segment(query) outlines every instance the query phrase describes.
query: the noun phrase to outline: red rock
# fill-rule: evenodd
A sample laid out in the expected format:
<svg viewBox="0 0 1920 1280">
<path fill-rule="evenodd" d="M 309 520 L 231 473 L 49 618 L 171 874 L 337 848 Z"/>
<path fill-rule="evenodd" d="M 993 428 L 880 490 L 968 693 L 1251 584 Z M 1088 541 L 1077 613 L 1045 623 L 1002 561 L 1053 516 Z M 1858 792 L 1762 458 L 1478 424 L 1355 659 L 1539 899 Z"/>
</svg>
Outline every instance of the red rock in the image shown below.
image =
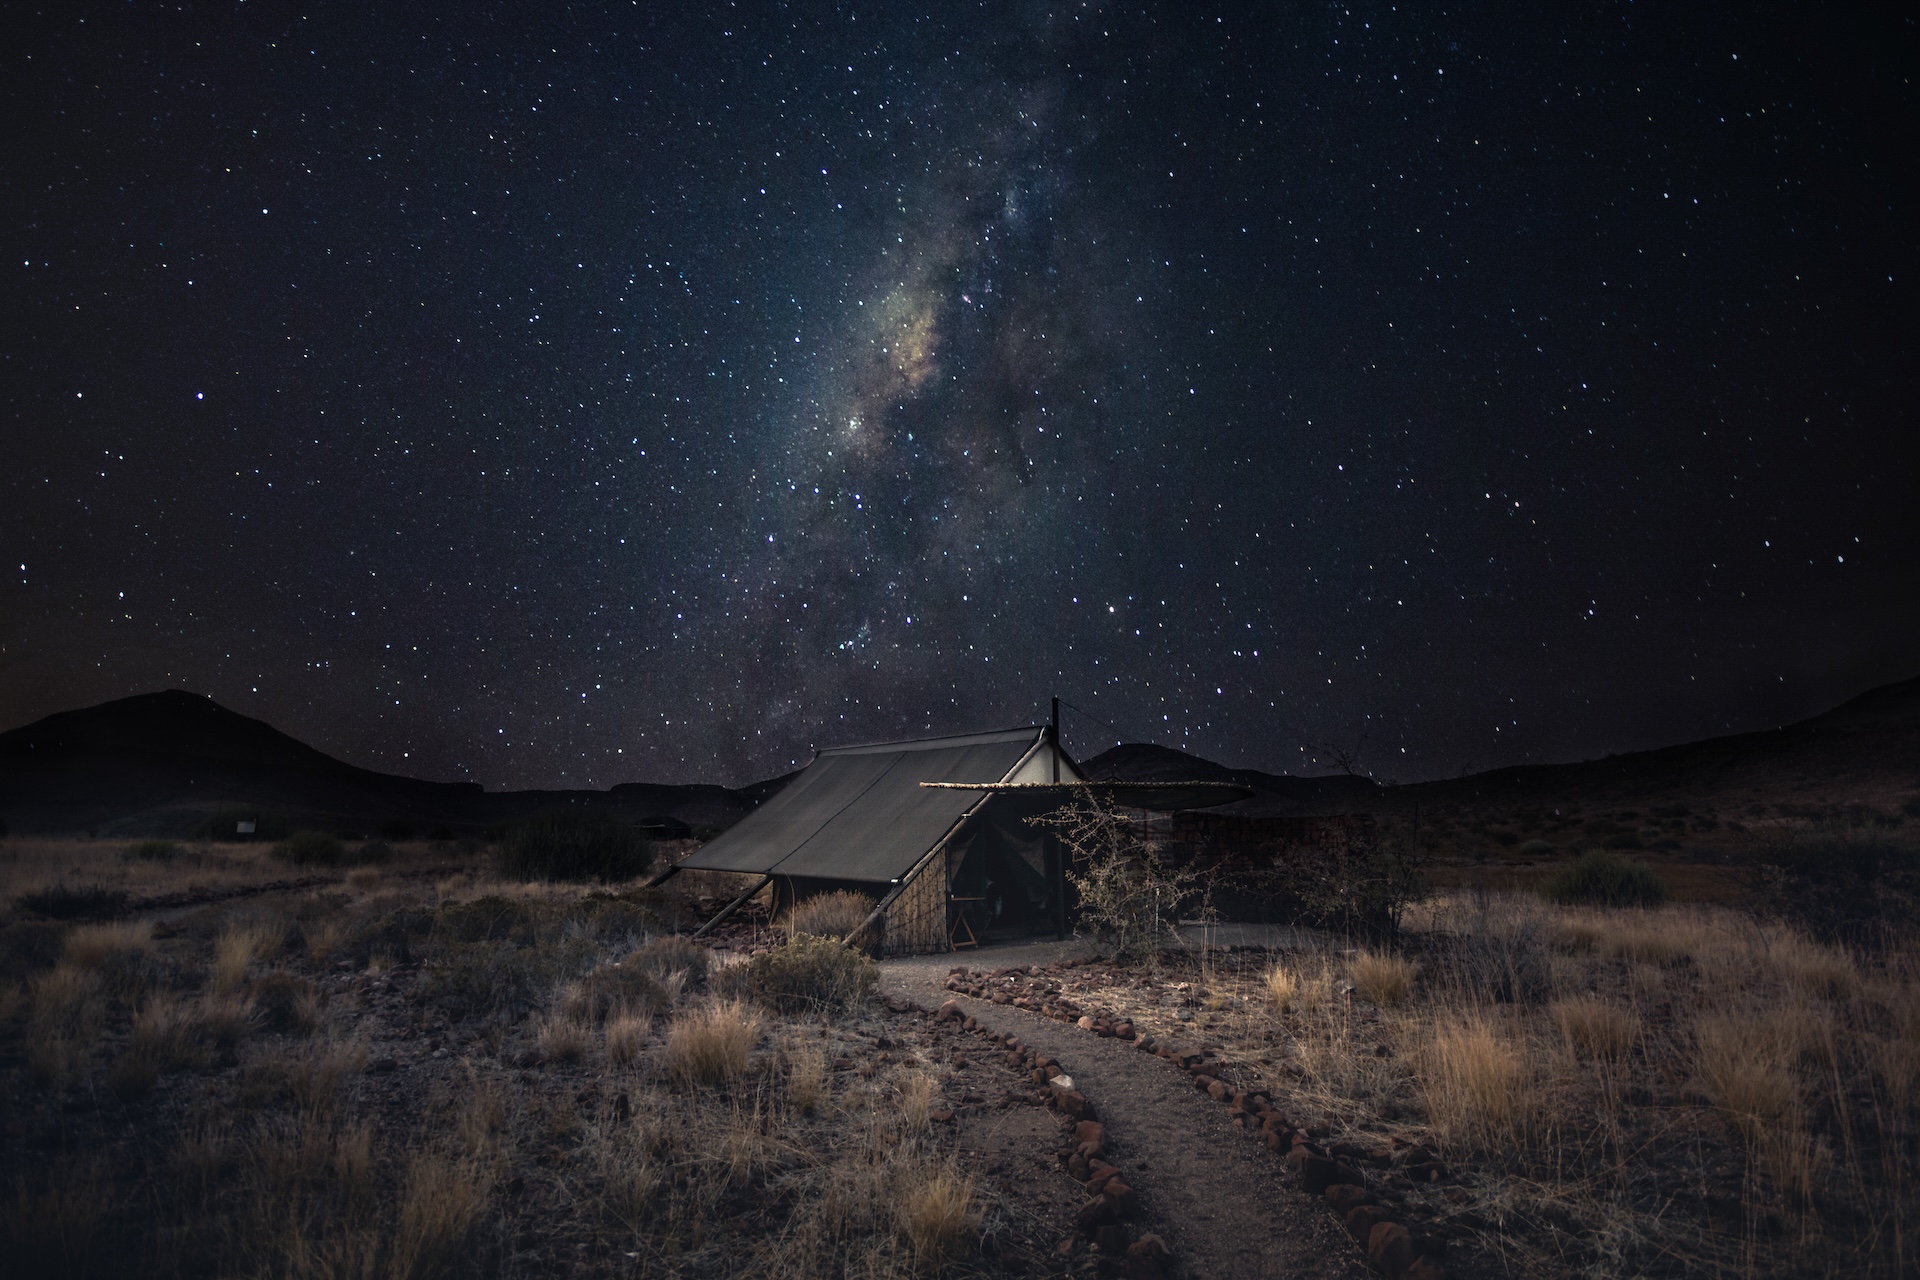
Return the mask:
<svg viewBox="0 0 1920 1280">
<path fill-rule="evenodd" d="M 1108 1182 L 1121 1175 L 1117 1166 L 1107 1166 L 1093 1171 L 1085 1182 L 1090 1193 L 1101 1193 Z M 1093 1164 L 1089 1161 L 1090 1170 Z"/>
<path fill-rule="evenodd" d="M 935 1022 L 945 1022 L 951 1020 L 957 1020 L 964 1017 L 964 1013 L 957 1001 L 949 1000 L 943 1003 L 935 1015 Z"/>
<path fill-rule="evenodd" d="M 1262 1131 L 1262 1138 L 1268 1149 L 1277 1153 L 1281 1151 L 1285 1145 L 1285 1140 L 1279 1130 L 1270 1128 Z"/>
<path fill-rule="evenodd" d="M 1423 1256 L 1412 1263 L 1403 1274 L 1402 1280 L 1445 1280 L 1446 1272 L 1440 1265 Z"/>
<path fill-rule="evenodd" d="M 929 1112 L 929 1119 L 936 1123 L 950 1123 L 954 1118 L 954 1111 L 947 1109 L 942 1109 Z"/>
<path fill-rule="evenodd" d="M 1369 1235 L 1367 1244 L 1368 1256 L 1377 1268 L 1392 1280 L 1402 1280 L 1413 1261 L 1411 1234 L 1400 1223 L 1383 1221 L 1374 1225 Z"/>
<path fill-rule="evenodd" d="M 1311 1195 L 1322 1195 L 1332 1182 L 1336 1165 L 1331 1159 L 1296 1148 L 1301 1154 L 1297 1167 L 1301 1188 Z M 1291 1152 L 1288 1163 L 1293 1164 Z"/>
<path fill-rule="evenodd" d="M 1171 1253 L 1162 1238 L 1156 1234 L 1150 1233 L 1143 1235 L 1127 1248 L 1128 1256 L 1149 1257 L 1162 1262 L 1171 1261 Z"/>
<path fill-rule="evenodd" d="M 1116 1209 L 1113 1200 L 1103 1195 L 1094 1197 L 1082 1205 L 1075 1215 L 1075 1227 L 1084 1234 L 1091 1236 L 1096 1228 L 1115 1219 Z"/>
<path fill-rule="evenodd" d="M 1210 1097 L 1217 1101 L 1225 1101 L 1230 1095 L 1230 1089 L 1222 1082 L 1216 1078 L 1206 1081 L 1203 1087 Z"/>
<path fill-rule="evenodd" d="M 1343 1218 L 1352 1209 L 1361 1205 L 1375 1203 L 1374 1197 L 1364 1187 L 1346 1184 L 1329 1185 L 1324 1194 L 1333 1210 Z"/>
<path fill-rule="evenodd" d="M 1130 1231 L 1123 1223 L 1106 1223 L 1097 1227 L 1094 1234 L 1094 1242 L 1104 1254 L 1116 1257 L 1123 1256 L 1130 1242 Z"/>
<path fill-rule="evenodd" d="M 1098 1148 L 1104 1146 L 1104 1126 L 1100 1121 L 1088 1119 L 1077 1122 L 1074 1128 L 1074 1141 L 1076 1146 L 1089 1143 Z"/>
<path fill-rule="evenodd" d="M 1388 1220 L 1388 1213 L 1378 1205 L 1362 1205 L 1349 1210 L 1345 1219 L 1347 1228 L 1352 1235 L 1364 1245 L 1368 1240 L 1374 1226 Z"/>
<path fill-rule="evenodd" d="M 1114 1176 L 1106 1181 L 1101 1188 L 1101 1194 L 1113 1203 L 1117 1212 L 1123 1217 L 1133 1217 L 1139 1213 L 1140 1206 L 1137 1194 L 1120 1176 Z"/>
<path fill-rule="evenodd" d="M 1091 1015 L 1082 1015 L 1076 1020 L 1076 1025 L 1084 1030 L 1091 1030 L 1095 1025 L 1095 1021 Z"/>
<path fill-rule="evenodd" d="M 1081 1181 L 1087 1181 L 1090 1175 L 1090 1166 L 1087 1157 L 1076 1150 L 1068 1159 L 1067 1168 L 1070 1175 Z"/>
<path fill-rule="evenodd" d="M 1364 1178 L 1359 1172 L 1344 1162 L 1336 1162 L 1330 1177 L 1330 1185 L 1342 1184 L 1360 1187 L 1364 1187 L 1365 1183 Z"/>
</svg>

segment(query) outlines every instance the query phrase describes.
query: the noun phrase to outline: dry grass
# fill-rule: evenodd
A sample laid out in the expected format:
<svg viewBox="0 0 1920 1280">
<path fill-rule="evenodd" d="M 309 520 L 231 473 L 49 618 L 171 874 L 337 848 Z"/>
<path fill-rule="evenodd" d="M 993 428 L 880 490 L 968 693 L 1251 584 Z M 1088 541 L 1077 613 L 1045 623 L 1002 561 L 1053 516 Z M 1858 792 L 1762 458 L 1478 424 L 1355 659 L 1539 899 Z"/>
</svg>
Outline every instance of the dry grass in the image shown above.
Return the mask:
<svg viewBox="0 0 1920 1280">
<path fill-rule="evenodd" d="M 1750 1138 L 1757 1137 L 1765 1128 L 1797 1113 L 1801 1103 L 1801 1090 L 1796 1069 L 1801 1047 L 1799 1029 L 1794 1020 L 1746 1013 L 1708 1015 L 1701 1019 L 1695 1030 L 1696 1063 L 1703 1092 Z"/>
<path fill-rule="evenodd" d="M 1434 1128 L 1448 1140 L 1473 1150 L 1490 1151 L 1523 1141 L 1533 1119 L 1532 1077 L 1523 1041 L 1490 1018 L 1470 1015 L 1457 1022 L 1436 1024 L 1423 1056 L 1420 1084 Z"/>
<path fill-rule="evenodd" d="M 977 1237 L 982 1219 L 974 1182 L 950 1169 L 939 1169 L 914 1180 L 901 1193 L 899 1208 L 900 1229 L 912 1249 L 916 1264 L 923 1268 L 935 1268 L 968 1252 Z"/>
<path fill-rule="evenodd" d="M 377 886 L 381 880 L 381 873 L 376 867 L 354 867 L 348 871 L 345 880 L 348 887 L 359 892 L 366 892 Z"/>
<path fill-rule="evenodd" d="M 1626 1053 L 1631 1047 L 1638 1031 L 1638 1020 L 1632 1011 L 1613 1002 L 1595 996 L 1578 996 L 1553 1002 L 1549 1011 L 1570 1050 L 1577 1056 L 1616 1058 Z"/>
<path fill-rule="evenodd" d="M 467 1251 L 485 1215 L 492 1193 L 493 1175 L 486 1163 L 440 1151 L 421 1151 L 409 1159 L 395 1231 L 388 1273 L 396 1280 L 430 1280 L 448 1273 Z"/>
<path fill-rule="evenodd" d="M 806 935 L 843 939 L 857 929 L 870 915 L 875 905 L 875 900 L 854 892 L 842 890 L 810 897 L 796 904 L 781 921 L 781 927 L 789 936 Z"/>
<path fill-rule="evenodd" d="M 604 1027 L 603 1042 L 609 1064 L 616 1067 L 628 1067 L 638 1059 L 652 1029 L 651 1015 L 622 1012 L 609 1017 Z"/>
<path fill-rule="evenodd" d="M 1300 989 L 1300 978 L 1294 971 L 1282 965 L 1274 965 L 1266 971 L 1263 983 L 1268 995 L 1282 1011 L 1288 1010 L 1298 997 Z"/>
<path fill-rule="evenodd" d="M 761 1015 L 740 1001 L 721 1000 L 678 1016 L 669 1032 L 664 1053 L 667 1070 L 680 1082 L 694 1084 L 718 1084 L 742 1076 L 761 1029 Z"/>
<path fill-rule="evenodd" d="M 790 1044 L 784 1054 L 787 1067 L 785 1085 L 788 1102 L 801 1114 L 810 1116 L 822 1108 L 830 1096 L 825 1051 L 816 1040 Z"/>
<path fill-rule="evenodd" d="M 1405 958 L 1391 954 L 1364 949 L 1354 956 L 1349 965 L 1349 976 L 1359 994 L 1379 1006 L 1392 1007 L 1401 1004 L 1411 991 L 1417 967 Z"/>
<path fill-rule="evenodd" d="M 229 992 L 237 989 L 246 982 L 250 969 L 279 950 L 285 940 L 285 929 L 281 926 L 267 921 L 251 921 L 228 925 L 216 939 L 211 977 L 216 992 Z"/>
<path fill-rule="evenodd" d="M 929 1126 L 932 1104 L 937 1092 L 937 1082 L 928 1074 L 916 1071 L 908 1075 L 901 1085 L 897 1115 L 902 1128 L 911 1134 L 923 1134 Z"/>
<path fill-rule="evenodd" d="M 68 963 L 85 969 L 100 970 L 114 957 L 130 953 L 145 953 L 153 950 L 152 925 L 148 920 L 79 925 L 64 939 L 63 954 Z"/>
<path fill-rule="evenodd" d="M 573 1063 L 583 1059 L 591 1043 L 592 1029 L 591 1024 L 559 1012 L 543 1020 L 537 1032 L 537 1042 L 543 1059 L 550 1062 Z"/>
</svg>

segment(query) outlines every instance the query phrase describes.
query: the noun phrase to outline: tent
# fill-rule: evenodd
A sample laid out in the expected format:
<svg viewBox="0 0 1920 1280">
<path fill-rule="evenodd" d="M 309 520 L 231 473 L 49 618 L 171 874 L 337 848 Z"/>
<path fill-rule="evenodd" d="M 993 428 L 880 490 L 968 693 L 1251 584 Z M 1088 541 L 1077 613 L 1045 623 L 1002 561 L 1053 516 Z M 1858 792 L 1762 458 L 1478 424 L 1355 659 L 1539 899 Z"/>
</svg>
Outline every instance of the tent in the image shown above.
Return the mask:
<svg viewBox="0 0 1920 1280">
<path fill-rule="evenodd" d="M 881 951 L 886 954 L 927 953 L 979 941 L 1042 934 L 1065 935 L 1065 877 L 1058 843 L 1025 820 L 1059 806 L 1062 795 L 1042 786 L 1023 793 L 1021 784 L 1078 782 L 1082 776 L 1047 725 L 998 732 L 824 750 L 783 789 L 675 868 L 743 873 L 759 877 L 734 906 L 773 884 L 776 914 L 814 894 L 847 888 L 876 899 Z"/>
</svg>

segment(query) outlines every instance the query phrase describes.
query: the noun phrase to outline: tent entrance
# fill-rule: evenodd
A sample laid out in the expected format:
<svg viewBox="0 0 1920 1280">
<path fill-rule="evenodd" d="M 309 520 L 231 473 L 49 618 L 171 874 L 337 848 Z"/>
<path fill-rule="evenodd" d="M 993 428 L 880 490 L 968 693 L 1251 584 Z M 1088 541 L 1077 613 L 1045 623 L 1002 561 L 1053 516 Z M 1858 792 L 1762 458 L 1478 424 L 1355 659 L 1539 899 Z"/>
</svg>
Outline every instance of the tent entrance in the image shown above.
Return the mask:
<svg viewBox="0 0 1920 1280">
<path fill-rule="evenodd" d="M 999 941 L 1055 932 L 1058 923 L 1052 842 L 1041 838 L 1023 839 L 1007 826 L 981 824 L 964 848 L 950 854 L 949 897 L 949 936 L 967 936 L 953 927 L 962 916 L 971 935 L 980 942 Z"/>
</svg>

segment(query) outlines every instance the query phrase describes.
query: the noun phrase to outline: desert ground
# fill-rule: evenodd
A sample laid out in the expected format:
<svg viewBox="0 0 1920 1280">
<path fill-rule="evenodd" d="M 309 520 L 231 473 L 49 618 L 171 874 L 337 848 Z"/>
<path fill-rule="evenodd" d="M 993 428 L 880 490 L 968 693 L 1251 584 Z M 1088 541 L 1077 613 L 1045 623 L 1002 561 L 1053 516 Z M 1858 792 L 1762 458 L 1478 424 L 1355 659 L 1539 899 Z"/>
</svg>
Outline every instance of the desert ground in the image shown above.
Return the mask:
<svg viewBox="0 0 1920 1280">
<path fill-rule="evenodd" d="M 1920 975 L 1910 946 L 1833 944 L 1719 901 L 1615 910 L 1551 905 L 1521 888 L 1447 886 L 1412 907 L 1391 946 L 1289 929 L 1272 946 L 1172 947 L 1134 965 L 1101 959 L 1088 939 L 874 963 L 825 940 L 844 920 L 769 921 L 753 910 L 697 945 L 687 935 L 718 904 L 716 883 L 563 885 L 500 875 L 479 844 L 403 843 L 334 865 L 290 865 L 265 845 L 16 839 L 0 846 L 0 1173 L 6 1255 L 20 1275 L 621 1276 L 1910 1276 L 1920 1220 Z"/>
</svg>

